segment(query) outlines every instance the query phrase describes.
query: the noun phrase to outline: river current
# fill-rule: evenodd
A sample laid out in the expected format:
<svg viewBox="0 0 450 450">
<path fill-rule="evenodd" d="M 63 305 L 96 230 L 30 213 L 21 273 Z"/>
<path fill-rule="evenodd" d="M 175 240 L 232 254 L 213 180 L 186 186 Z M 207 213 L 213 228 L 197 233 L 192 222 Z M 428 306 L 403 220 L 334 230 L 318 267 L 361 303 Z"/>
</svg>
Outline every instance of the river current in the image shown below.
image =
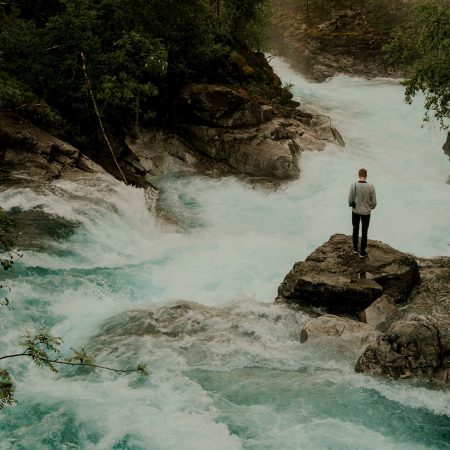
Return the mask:
<svg viewBox="0 0 450 450">
<path fill-rule="evenodd" d="M 46 325 L 54 335 L 64 336 L 63 350 L 87 345 L 97 351 L 99 363 L 126 368 L 141 360 L 149 364 L 149 378 L 98 371 L 62 370 L 56 375 L 25 360 L 10 360 L 7 366 L 16 381 L 18 405 L 0 411 L 0 450 L 11 449 L 178 449 L 183 450 L 286 449 L 450 449 L 450 394 L 408 381 L 382 381 L 353 372 L 354 355 L 346 349 L 319 344 L 299 344 L 299 330 L 306 317 L 273 303 L 280 282 L 292 266 L 335 233 L 350 233 L 350 213 L 347 204 L 347 193 L 360 167 L 368 168 L 368 178 L 375 186 L 379 203 L 371 219 L 369 238 L 381 240 L 396 248 L 425 257 L 450 254 L 450 209 L 449 162 L 441 149 L 446 135 L 431 125 L 422 126 L 422 101 L 407 106 L 403 101 L 403 89 L 394 80 L 337 77 L 324 84 L 310 83 L 297 74 L 283 61 L 275 58 L 272 63 L 284 82 L 293 84 L 293 91 L 307 110 L 328 115 L 347 143 L 345 148 L 329 145 L 325 151 L 301 154 L 301 177 L 273 192 L 232 178 L 217 179 L 171 175 L 155 181 L 162 190 L 162 205 L 178 215 L 184 231 L 160 221 L 152 211 L 152 199 L 142 190 L 101 178 L 87 185 L 62 180 L 38 189 L 19 187 L 0 190 L 0 205 L 6 210 L 39 210 L 65 219 L 74 226 L 71 232 L 39 250 L 25 251 L 10 276 L 12 311 L 0 311 L 0 354 L 15 353 L 20 336 L 27 330 Z M 141 332 L 149 311 L 167 332 L 162 334 Z M 145 310 L 135 314 L 144 321 L 130 322 L 125 312 L 131 310 Z M 184 313 L 171 306 L 181 303 Z"/>
</svg>

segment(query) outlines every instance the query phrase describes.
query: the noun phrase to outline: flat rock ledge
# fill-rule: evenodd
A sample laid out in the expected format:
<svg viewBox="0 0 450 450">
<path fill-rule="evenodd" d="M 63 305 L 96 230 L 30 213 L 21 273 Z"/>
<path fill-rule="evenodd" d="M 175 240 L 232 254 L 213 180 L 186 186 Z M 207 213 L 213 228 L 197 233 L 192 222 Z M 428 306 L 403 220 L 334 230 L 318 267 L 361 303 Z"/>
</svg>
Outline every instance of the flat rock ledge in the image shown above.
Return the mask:
<svg viewBox="0 0 450 450">
<path fill-rule="evenodd" d="M 0 181 L 3 183 L 25 179 L 39 182 L 52 180 L 61 178 L 74 180 L 78 178 L 96 174 L 111 175 L 121 179 L 114 164 L 109 164 L 108 171 L 84 154 L 79 149 L 36 126 L 16 113 L 9 112 L 0 114 Z M 129 149 L 124 150 L 125 157 L 116 155 L 122 170 L 126 175 L 128 183 L 155 191 L 148 178 L 146 169 L 141 165 L 136 155 Z"/>
<path fill-rule="evenodd" d="M 0 114 L 0 179 L 2 183 L 17 181 L 22 179 L 40 182 L 56 179 L 63 177 L 73 179 L 90 174 L 100 173 L 106 174 L 105 170 L 80 152 L 80 150 L 37 127 L 20 116 L 13 113 Z"/>
<path fill-rule="evenodd" d="M 356 359 L 355 371 L 370 375 L 398 379 L 409 379 L 413 378 L 448 386 L 450 382 L 450 258 L 444 257 L 422 259 L 400 252 L 381 242 L 369 240 L 368 247 L 369 259 L 360 259 L 352 253 L 351 237 L 337 234 L 316 250 L 303 262 L 296 263 L 279 288 L 278 300 L 314 315 L 301 329 L 301 342 L 319 339 L 326 342 L 334 339 L 334 345 L 352 346 Z"/>
<path fill-rule="evenodd" d="M 420 278 L 418 264 L 413 256 L 403 253 L 381 242 L 369 240 L 367 250 L 369 254 L 368 258 L 362 259 L 353 253 L 351 237 L 340 234 L 335 234 L 324 244 L 308 256 L 304 262 L 297 262 L 279 287 L 277 300 L 297 304 L 303 307 L 315 308 L 322 312 L 346 315 L 356 317 L 382 295 L 387 295 L 396 303 L 401 303 L 405 301 L 412 288 L 417 284 Z"/>
</svg>

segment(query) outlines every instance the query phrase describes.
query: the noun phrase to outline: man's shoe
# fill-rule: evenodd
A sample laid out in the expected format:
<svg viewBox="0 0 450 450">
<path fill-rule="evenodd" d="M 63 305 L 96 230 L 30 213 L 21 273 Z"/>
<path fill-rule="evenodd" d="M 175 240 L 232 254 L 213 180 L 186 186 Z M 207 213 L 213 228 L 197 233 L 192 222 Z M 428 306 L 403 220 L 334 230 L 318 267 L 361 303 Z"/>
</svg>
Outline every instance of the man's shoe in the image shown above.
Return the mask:
<svg viewBox="0 0 450 450">
<path fill-rule="evenodd" d="M 361 258 L 367 258 L 368 256 L 369 255 L 365 252 L 363 253 L 362 253 L 358 256 Z"/>
<path fill-rule="evenodd" d="M 353 253 L 356 254 L 360 253 L 359 252 L 358 250 L 353 249 Z"/>
</svg>

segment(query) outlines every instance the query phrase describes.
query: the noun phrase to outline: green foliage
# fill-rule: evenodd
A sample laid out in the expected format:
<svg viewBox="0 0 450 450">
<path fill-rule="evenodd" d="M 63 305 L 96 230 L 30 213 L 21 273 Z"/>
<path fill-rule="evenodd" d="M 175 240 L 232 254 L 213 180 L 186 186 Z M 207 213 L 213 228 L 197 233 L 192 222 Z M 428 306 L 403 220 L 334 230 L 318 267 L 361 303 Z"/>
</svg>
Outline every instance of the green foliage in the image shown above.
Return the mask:
<svg viewBox="0 0 450 450">
<path fill-rule="evenodd" d="M 0 368 L 0 410 L 4 408 L 4 407 L 8 405 L 12 405 L 16 403 L 14 396 L 15 390 L 13 382 L 8 371 Z"/>
<path fill-rule="evenodd" d="M 441 128 L 447 129 L 450 116 L 450 8 L 430 3 L 415 6 L 415 20 L 413 24 L 397 32 L 394 36 L 391 44 L 384 48 L 390 61 L 397 61 L 409 66 L 408 78 L 404 81 L 406 102 L 411 103 L 417 92 L 422 92 L 425 96 L 425 121 L 430 121 L 430 113 L 438 120 Z"/>
<path fill-rule="evenodd" d="M 35 104 L 39 102 L 38 97 L 34 94 L 21 83 L 5 73 L 0 72 L 0 110 L 13 110 L 25 105 Z"/>
<path fill-rule="evenodd" d="M 131 3 L 124 0 L 56 0 L 29 2 L 22 0 L 10 0 L 13 11 L 3 22 L 0 31 L 0 61 L 2 68 L 0 76 L 8 80 L 0 88 L 0 104 L 13 108 L 25 103 L 46 103 L 70 124 L 74 136 L 79 135 L 81 129 L 87 137 L 97 135 L 95 118 L 81 65 L 81 51 L 86 55 L 89 76 L 100 113 L 109 129 L 133 129 L 139 119 L 145 124 L 158 112 L 161 117 L 171 108 L 171 101 L 180 87 L 187 82 L 207 79 L 234 47 L 247 47 L 260 48 L 267 33 L 270 13 L 269 0 L 137 0 Z"/>
<path fill-rule="evenodd" d="M 280 104 L 283 105 L 289 104 L 293 97 L 292 90 L 294 86 L 292 83 L 287 83 L 281 88 Z"/>
<path fill-rule="evenodd" d="M 60 337 L 54 336 L 45 327 L 34 333 L 28 332 L 22 339 L 20 343 L 24 351 L 16 354 L 0 356 L 0 360 L 19 357 L 29 357 L 38 366 L 47 368 L 54 373 L 58 372 L 56 365 L 82 366 L 94 369 L 99 368 L 121 373 L 130 373 L 135 372 L 145 376 L 149 374 L 146 364 L 141 362 L 134 368 L 126 369 L 117 369 L 96 364 L 95 357 L 87 353 L 83 347 L 79 350 L 71 348 L 73 355 L 63 358 L 61 357 L 59 348 L 63 341 Z M 8 371 L 4 369 L 0 369 L 0 409 L 7 405 L 11 405 L 17 402 L 14 397 L 15 390 L 13 382 Z"/>
<path fill-rule="evenodd" d="M 94 86 L 94 92 L 98 92 L 98 104 L 103 115 L 128 127 L 132 124 L 139 104 L 138 99 L 145 105 L 147 100 L 158 92 L 154 82 L 165 73 L 167 66 L 165 48 L 160 42 L 149 35 L 118 27 L 112 32 L 106 33 L 107 38 L 97 31 L 105 28 L 108 18 L 102 16 L 105 1 L 99 4 L 90 0 L 59 0 L 60 10 L 54 15 L 50 15 L 44 26 L 40 26 L 32 20 L 25 20 L 21 9 L 7 20 L 0 34 L 0 52 L 4 69 L 12 78 L 19 81 L 57 110 L 77 129 L 92 130 L 93 114 L 81 65 L 81 51 L 87 56 L 89 72 Z M 116 1 L 117 5 L 125 8 L 124 2 Z"/>
<path fill-rule="evenodd" d="M 244 42 L 251 48 L 253 48 L 260 52 L 264 46 L 268 38 L 271 22 L 272 10 L 270 1 L 265 0 L 255 5 L 255 13 L 253 19 L 247 22 L 241 37 Z"/>
<path fill-rule="evenodd" d="M 268 33 L 270 23 L 271 11 L 271 5 L 269 0 L 221 0 L 218 17 L 218 23 L 220 28 L 225 36 L 230 39 L 234 46 L 241 47 L 251 47 L 259 49 L 263 43 Z"/>
<path fill-rule="evenodd" d="M 91 366 L 95 366 L 95 357 L 92 355 L 88 355 L 86 352 L 84 348 L 77 350 L 73 348 L 70 349 L 73 351 L 73 355 L 64 359 L 65 362 Z"/>
<path fill-rule="evenodd" d="M 100 104 L 104 113 L 108 115 L 135 115 L 142 112 L 141 105 L 149 106 L 150 98 L 158 94 L 158 88 L 151 82 L 154 77 L 162 77 L 167 72 L 167 54 L 165 48 L 158 40 L 144 36 L 132 30 L 115 42 L 113 50 L 102 58 L 100 63 L 109 69 L 104 74 L 97 82 L 97 100 Z M 145 118 L 149 118 L 150 111 L 148 107 Z"/>
<path fill-rule="evenodd" d="M 57 337 L 50 334 L 48 329 L 43 328 L 34 334 L 28 332 L 23 338 L 20 344 L 25 350 L 24 353 L 31 358 L 36 365 L 49 368 L 53 372 L 57 372 L 57 370 L 53 363 L 52 358 L 59 353 L 59 347 L 63 341 L 60 337 Z"/>
</svg>

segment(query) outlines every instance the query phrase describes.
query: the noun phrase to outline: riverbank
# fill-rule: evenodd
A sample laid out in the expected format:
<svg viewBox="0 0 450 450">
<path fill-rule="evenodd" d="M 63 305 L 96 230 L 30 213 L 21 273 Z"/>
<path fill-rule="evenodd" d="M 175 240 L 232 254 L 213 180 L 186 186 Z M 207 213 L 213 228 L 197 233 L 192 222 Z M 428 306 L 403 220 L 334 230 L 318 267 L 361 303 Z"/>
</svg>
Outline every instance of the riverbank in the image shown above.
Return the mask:
<svg viewBox="0 0 450 450">
<path fill-rule="evenodd" d="M 389 64 L 384 57 L 382 47 L 389 42 L 391 34 L 397 26 L 408 21 L 411 8 L 410 2 L 398 1 L 393 2 L 377 1 L 368 3 L 356 0 L 348 2 L 333 1 L 323 2 L 289 2 L 272 0 L 273 18 L 272 31 L 269 42 L 270 49 L 288 60 L 294 68 L 307 77 L 317 81 L 323 81 L 339 74 L 343 74 L 370 78 L 379 77 L 400 77 L 403 73 L 402 67 Z"/>
</svg>

